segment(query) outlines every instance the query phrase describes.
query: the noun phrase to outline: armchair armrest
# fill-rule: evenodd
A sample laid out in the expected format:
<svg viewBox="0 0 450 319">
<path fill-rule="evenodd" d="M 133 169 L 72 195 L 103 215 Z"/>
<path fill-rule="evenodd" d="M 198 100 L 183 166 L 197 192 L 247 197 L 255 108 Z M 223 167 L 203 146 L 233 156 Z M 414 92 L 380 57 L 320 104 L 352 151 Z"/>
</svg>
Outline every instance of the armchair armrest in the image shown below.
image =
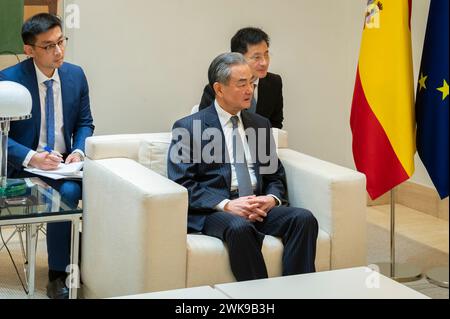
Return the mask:
<svg viewBox="0 0 450 319">
<path fill-rule="evenodd" d="M 331 269 L 351 267 L 362 265 L 366 265 L 366 203 L 365 176 L 359 172 L 311 157 L 289 149 L 280 149 L 278 155 L 285 168 L 286 172 L 290 205 L 309 209 L 318 220 L 320 228 L 328 233 L 331 238 Z"/>
<path fill-rule="evenodd" d="M 129 159 L 122 158 L 91 161 L 88 157 L 84 166 L 83 195 L 83 232 L 82 267 L 83 281 L 88 295 L 98 297 L 106 297 L 180 288 L 185 287 L 186 277 L 186 245 L 188 196 L 185 188 Z"/>
</svg>

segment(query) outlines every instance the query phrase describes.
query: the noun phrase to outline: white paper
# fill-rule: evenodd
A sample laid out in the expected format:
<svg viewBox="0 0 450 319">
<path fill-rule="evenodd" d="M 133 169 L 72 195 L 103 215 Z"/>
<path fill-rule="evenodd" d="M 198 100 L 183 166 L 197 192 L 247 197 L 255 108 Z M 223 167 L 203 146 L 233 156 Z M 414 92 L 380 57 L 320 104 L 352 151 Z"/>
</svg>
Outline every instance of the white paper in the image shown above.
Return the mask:
<svg viewBox="0 0 450 319">
<path fill-rule="evenodd" d="M 67 179 L 76 178 L 82 178 L 84 173 L 80 170 L 83 168 L 83 162 L 76 162 L 68 164 L 61 163 L 56 170 L 43 170 L 36 168 L 26 168 L 25 171 L 38 175 L 46 177 L 57 180 L 67 178 Z"/>
</svg>

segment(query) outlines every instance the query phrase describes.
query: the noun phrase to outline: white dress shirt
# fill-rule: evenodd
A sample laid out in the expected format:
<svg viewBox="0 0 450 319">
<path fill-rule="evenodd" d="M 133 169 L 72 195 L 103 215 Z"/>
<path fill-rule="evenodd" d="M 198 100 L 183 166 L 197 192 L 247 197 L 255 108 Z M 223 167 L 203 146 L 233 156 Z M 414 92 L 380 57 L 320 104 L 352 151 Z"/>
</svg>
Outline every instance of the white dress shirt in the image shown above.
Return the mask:
<svg viewBox="0 0 450 319">
<path fill-rule="evenodd" d="M 231 191 L 238 190 L 238 182 L 234 163 L 233 144 L 233 128 L 231 120 L 232 115 L 227 112 L 218 105 L 217 101 L 215 101 L 215 107 L 221 124 L 225 139 L 227 149 L 231 165 Z M 251 182 L 253 189 L 255 189 L 257 184 L 257 179 L 256 174 L 254 168 L 254 164 L 252 160 L 250 150 L 247 141 L 245 137 L 245 130 L 242 121 L 240 112 L 236 115 L 239 119 L 238 124 L 238 131 L 244 148 L 245 156 L 247 163 L 250 176 Z"/>
<path fill-rule="evenodd" d="M 55 121 L 55 141 L 54 150 L 62 154 L 66 153 L 67 149 L 65 144 L 63 132 L 63 107 L 61 89 L 61 83 L 58 71 L 56 68 L 52 77 L 50 78 L 43 74 L 34 62 L 39 90 L 40 105 L 41 117 L 39 143 L 36 151 L 32 150 L 28 153 L 23 162 L 23 166 L 27 167 L 32 157 L 38 152 L 43 152 L 44 148 L 47 144 L 46 117 L 46 103 L 45 101 L 47 93 L 47 86 L 43 83 L 49 80 L 53 80 L 54 109 L 55 115 L 54 117 Z M 76 150 L 73 152 L 79 152 L 84 158 L 84 153 L 80 150 Z"/>
<path fill-rule="evenodd" d="M 238 182 L 234 163 L 233 144 L 233 126 L 231 120 L 231 118 L 233 115 L 227 112 L 218 104 L 216 99 L 214 103 L 224 135 L 226 145 L 229 156 L 231 167 L 231 191 L 234 191 L 238 189 Z M 257 180 L 256 173 L 254 169 L 254 163 L 252 159 L 250 150 L 246 139 L 245 130 L 243 125 L 241 116 L 241 112 L 235 115 L 239 118 L 238 125 L 238 131 L 244 148 L 245 156 L 253 189 L 255 189 L 257 185 Z M 224 200 L 214 208 L 219 211 L 224 211 L 224 206 L 231 200 L 227 199 Z M 276 199 L 276 200 L 279 205 L 281 202 L 276 196 L 268 194 Z"/>
</svg>

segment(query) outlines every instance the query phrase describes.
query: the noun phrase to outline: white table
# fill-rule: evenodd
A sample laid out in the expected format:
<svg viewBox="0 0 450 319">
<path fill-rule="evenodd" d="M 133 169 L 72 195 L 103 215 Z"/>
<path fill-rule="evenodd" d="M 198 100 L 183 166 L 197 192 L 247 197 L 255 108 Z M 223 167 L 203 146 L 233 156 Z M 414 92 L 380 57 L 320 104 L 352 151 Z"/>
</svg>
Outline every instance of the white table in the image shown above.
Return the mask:
<svg viewBox="0 0 450 319">
<path fill-rule="evenodd" d="M 216 290 L 209 286 L 202 286 L 200 287 L 188 288 L 157 292 L 126 296 L 111 298 L 112 299 L 229 299 L 229 297 Z"/>
<path fill-rule="evenodd" d="M 371 270 L 370 268 L 364 267 L 353 268 L 282 277 L 215 285 L 214 288 L 220 291 L 232 299 L 429 299 L 428 297 L 399 283 Z"/>
</svg>

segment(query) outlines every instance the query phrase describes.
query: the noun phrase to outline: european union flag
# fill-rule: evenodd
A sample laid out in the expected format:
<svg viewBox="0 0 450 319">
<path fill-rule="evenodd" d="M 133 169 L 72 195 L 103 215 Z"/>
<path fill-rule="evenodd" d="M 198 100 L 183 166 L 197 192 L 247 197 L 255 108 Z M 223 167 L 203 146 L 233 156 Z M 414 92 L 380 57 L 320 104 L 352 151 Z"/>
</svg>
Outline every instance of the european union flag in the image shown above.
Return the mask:
<svg viewBox="0 0 450 319">
<path fill-rule="evenodd" d="M 416 98 L 417 150 L 442 200 L 449 195 L 449 71 L 449 0 L 431 0 L 418 84 Z"/>
</svg>

